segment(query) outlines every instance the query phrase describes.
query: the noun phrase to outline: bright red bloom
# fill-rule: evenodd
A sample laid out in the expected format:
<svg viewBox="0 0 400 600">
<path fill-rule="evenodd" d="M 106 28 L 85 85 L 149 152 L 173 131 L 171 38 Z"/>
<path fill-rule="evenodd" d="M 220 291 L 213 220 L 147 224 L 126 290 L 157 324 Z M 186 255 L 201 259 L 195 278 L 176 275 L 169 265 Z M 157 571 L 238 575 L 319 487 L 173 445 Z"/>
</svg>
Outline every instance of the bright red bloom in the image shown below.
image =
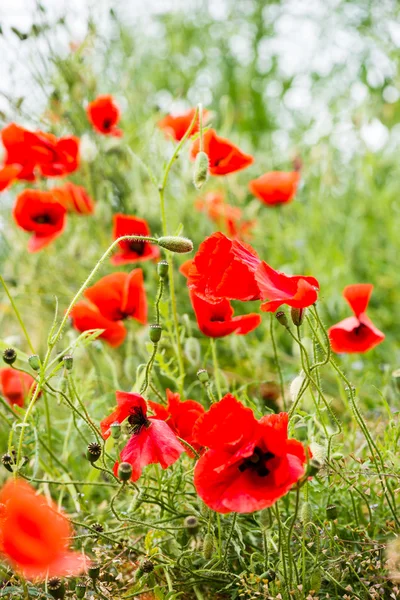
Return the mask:
<svg viewBox="0 0 400 600">
<path fill-rule="evenodd" d="M 197 199 L 195 205 L 198 210 L 205 212 L 210 219 L 217 224 L 220 229 L 224 229 L 229 237 L 240 239 L 251 234 L 251 229 L 255 223 L 254 221 L 246 221 L 242 220 L 242 211 L 240 208 L 231 206 L 225 201 L 222 193 L 218 192 L 209 192 L 202 198 Z"/>
<path fill-rule="evenodd" d="M 215 303 L 211 303 L 192 292 L 190 296 L 192 304 L 200 331 L 207 336 L 212 338 L 223 337 L 234 333 L 240 335 L 246 334 L 254 330 L 261 323 L 261 319 L 260 315 L 253 313 L 234 317 L 234 311 L 229 300 L 223 299 Z"/>
<path fill-rule="evenodd" d="M 203 134 L 204 152 L 208 155 L 209 161 L 209 170 L 210 174 L 216 176 L 229 174 L 246 168 L 254 162 L 254 158 L 250 155 L 245 154 L 235 145 L 227 139 L 219 137 L 213 129 L 209 129 Z M 191 153 L 193 160 L 200 150 L 200 140 L 196 139 L 192 146 Z"/>
<path fill-rule="evenodd" d="M 29 240 L 28 247 L 28 252 L 37 252 L 49 244 L 56 238 L 61 235 L 65 227 L 66 221 L 66 210 L 64 206 L 54 198 L 51 192 L 27 189 L 18 196 L 13 209 L 13 217 L 18 226 L 24 230 L 33 234 Z"/>
<path fill-rule="evenodd" d="M 80 332 L 101 328 L 105 330 L 99 337 L 105 339 L 111 346 L 116 347 L 122 343 L 126 336 L 126 329 L 122 321 L 127 318 L 132 318 L 143 324 L 147 324 L 147 302 L 143 279 L 143 273 L 141 269 L 135 269 L 130 273 L 113 273 L 104 277 L 95 284 L 87 289 L 84 294 L 87 300 L 79 302 L 72 308 L 71 317 L 73 325 Z"/>
<path fill-rule="evenodd" d="M 315 303 L 318 297 L 319 283 L 315 278 L 303 276 L 289 276 L 283 273 L 276 271 L 266 263 L 262 262 L 255 273 L 255 277 L 261 293 L 262 300 L 268 299 L 269 301 L 261 305 L 261 310 L 268 312 L 275 312 L 282 304 L 286 304 L 294 308 L 305 308 Z"/>
<path fill-rule="evenodd" d="M 13 164 L 9 164 L 11 165 L 6 165 L 0 169 L 0 191 L 4 190 L 11 185 L 21 172 L 23 168 L 21 165 Z"/>
<path fill-rule="evenodd" d="M 72 532 L 68 518 L 61 513 L 55 503 L 50 504 L 46 498 L 36 494 L 35 490 L 27 483 L 18 479 L 8 481 L 0 491 L 0 503 L 5 505 L 4 513 L 0 522 L 0 552 L 8 560 L 12 567 L 28 579 L 52 577 L 59 577 L 77 575 L 85 570 L 85 556 L 79 553 L 70 551 L 68 547 Z"/>
<path fill-rule="evenodd" d="M 120 111 L 112 96 L 110 95 L 100 95 L 87 106 L 87 116 L 94 129 L 101 134 L 110 135 L 117 137 L 121 137 L 123 134 L 121 130 L 116 127 L 120 119 Z"/>
<path fill-rule="evenodd" d="M 265 173 L 265 174 L 254 180 L 250 181 L 249 186 L 250 191 L 265 204 L 270 205 L 284 204 L 290 202 L 295 196 L 300 180 L 301 176 L 299 171 L 286 172 L 276 171 Z"/>
<path fill-rule="evenodd" d="M 6 150 L 6 156 L 5 165 L 19 165 L 21 168 L 16 178 L 31 181 L 35 180 L 37 170 L 42 176 L 49 177 L 63 176 L 75 171 L 79 165 L 79 140 L 74 136 L 59 138 L 51 134 L 39 131 L 31 132 L 15 124 L 11 124 L 1 131 L 3 144 Z"/>
<path fill-rule="evenodd" d="M 188 286 L 191 291 L 210 302 L 218 302 L 222 299 L 235 299 L 244 301 L 260 299 L 260 292 L 255 277 L 255 273 L 261 262 L 255 250 L 248 245 L 236 240 L 231 240 L 218 231 L 205 239 L 200 246 L 194 258 L 188 273 Z"/>
<path fill-rule="evenodd" d="M 158 246 L 145 241 L 123 241 L 119 243 L 120 250 L 111 258 L 111 262 L 116 265 L 121 264 L 131 263 L 153 259 L 154 260 L 160 256 L 160 252 Z M 137 217 L 118 213 L 113 218 L 113 236 L 114 240 L 127 235 L 150 236 L 150 230 L 146 220 Z"/>
<path fill-rule="evenodd" d="M 197 110 L 193 108 L 184 113 L 176 115 L 169 114 L 157 123 L 157 126 L 164 131 L 167 136 L 171 137 L 177 141 L 179 141 L 183 138 L 191 123 Z M 191 130 L 191 136 L 199 131 L 199 117 Z M 203 124 L 206 120 L 209 112 L 203 109 Z"/>
<path fill-rule="evenodd" d="M 150 401 L 148 403 L 154 413 L 156 418 L 165 421 L 176 435 L 187 442 L 196 450 L 200 450 L 200 447 L 193 438 L 193 428 L 197 420 L 205 411 L 204 407 L 198 402 L 194 400 L 181 401 L 179 393 L 174 393 L 168 389 L 166 390 L 167 400 L 167 405 L 166 407 L 158 403 Z M 190 451 L 186 449 L 187 453 L 191 455 Z"/>
<path fill-rule="evenodd" d="M 194 475 L 194 484 L 199 495 L 210 508 L 221 513 L 235 512 L 248 513 L 267 508 L 274 504 L 280 497 L 284 496 L 305 473 L 306 453 L 301 443 L 293 439 L 288 439 L 288 414 L 284 413 L 268 415 L 257 421 L 251 409 L 246 408 L 229 393 L 220 401 L 212 406 L 195 424 L 194 433 L 197 442 L 209 448 L 196 464 Z"/>
<path fill-rule="evenodd" d="M 34 378 L 30 375 L 6 366 L 5 368 L 0 369 L 0 392 L 9 403 L 11 405 L 15 404 L 21 407 L 23 406 L 25 400 L 33 389 L 35 382 Z"/>
<path fill-rule="evenodd" d="M 145 401 L 139 394 L 116 391 L 117 409 L 108 417 L 100 423 L 102 434 L 105 439 L 110 435 L 110 425 L 115 422 L 122 423 L 126 418 L 132 428 L 132 435 L 127 444 L 120 453 L 120 461 L 131 463 L 132 469 L 131 481 L 136 481 L 140 476 L 144 466 L 157 463 L 164 469 L 173 464 L 185 450 L 179 442 L 172 430 L 166 422 L 155 417 L 147 417 L 147 406 Z M 114 465 L 114 472 L 117 476 L 119 462 Z"/>
<path fill-rule="evenodd" d="M 369 301 L 373 288 L 373 284 L 354 284 L 346 287 L 343 291 L 343 295 L 353 311 L 355 316 L 347 318 L 338 323 L 329 329 L 329 334 L 332 350 L 338 353 L 363 353 L 368 351 L 380 343 L 385 339 L 385 335 L 375 327 L 366 314 Z"/>
<path fill-rule="evenodd" d="M 51 192 L 61 204 L 65 207 L 67 211 L 80 214 L 91 214 L 94 212 L 95 206 L 93 201 L 84 188 L 69 182 L 61 187 L 52 189 Z"/>
</svg>

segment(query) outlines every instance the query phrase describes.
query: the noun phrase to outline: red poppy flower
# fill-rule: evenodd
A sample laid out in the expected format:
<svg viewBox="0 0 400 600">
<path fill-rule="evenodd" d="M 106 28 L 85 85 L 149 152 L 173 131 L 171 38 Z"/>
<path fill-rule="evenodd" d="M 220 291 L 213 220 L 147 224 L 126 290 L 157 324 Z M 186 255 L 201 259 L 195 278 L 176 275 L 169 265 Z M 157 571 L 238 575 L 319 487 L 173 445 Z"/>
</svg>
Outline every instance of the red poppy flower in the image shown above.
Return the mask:
<svg viewBox="0 0 400 600">
<path fill-rule="evenodd" d="M 339 353 L 363 353 L 368 351 L 380 343 L 385 339 L 385 335 L 375 327 L 366 314 L 369 301 L 373 288 L 373 284 L 354 284 L 346 287 L 343 291 L 343 295 L 353 311 L 355 316 L 347 318 L 332 327 L 328 331 L 331 343 L 332 351 Z"/>
<path fill-rule="evenodd" d="M 73 326 L 81 332 L 93 329 L 102 329 L 106 330 L 98 337 L 105 339 L 111 346 L 116 347 L 122 343 L 126 336 L 126 329 L 122 321 L 127 318 L 132 318 L 143 324 L 147 324 L 147 302 L 143 279 L 143 273 L 141 269 L 135 269 L 130 273 L 113 273 L 104 277 L 85 291 L 86 301 L 78 302 L 72 310 L 71 315 Z"/>
<path fill-rule="evenodd" d="M 62 205 L 66 208 L 68 212 L 72 212 L 80 214 L 93 214 L 95 207 L 93 200 L 90 197 L 85 189 L 72 183 L 67 183 L 63 186 L 58 188 L 54 188 L 50 191 Z"/>
<path fill-rule="evenodd" d="M 262 300 L 268 299 L 269 301 L 261 305 L 261 310 L 268 312 L 275 312 L 283 303 L 295 308 L 305 308 L 315 303 L 318 297 L 319 283 L 315 278 L 303 276 L 289 276 L 283 273 L 276 271 L 266 263 L 262 262 L 255 273 L 255 277 L 261 293 Z"/>
<path fill-rule="evenodd" d="M 284 496 L 305 473 L 306 453 L 301 443 L 293 439 L 288 439 L 288 413 L 268 415 L 257 421 L 251 411 L 229 394 L 198 418 L 194 428 L 194 435 L 197 442 L 209 448 L 196 464 L 194 475 L 194 484 L 199 495 L 210 508 L 221 513 L 235 512 L 248 513 L 264 509 L 274 504 L 280 497 Z"/>
<path fill-rule="evenodd" d="M 59 138 L 53 135 L 39 131 L 31 132 L 15 124 L 11 124 L 1 131 L 3 144 L 6 150 L 6 156 L 5 165 L 19 165 L 21 169 L 16 178 L 30 181 L 34 181 L 36 169 L 42 175 L 48 177 L 64 176 L 75 171 L 79 165 L 79 140 L 74 136 Z"/>
<path fill-rule="evenodd" d="M 111 258 L 111 262 L 116 265 L 153 259 L 154 260 L 160 256 L 160 252 L 158 246 L 145 241 L 123 241 L 119 243 L 120 250 Z M 113 236 L 114 240 L 127 235 L 150 236 L 150 230 L 146 220 L 133 216 L 125 215 L 120 213 L 113 216 Z"/>
<path fill-rule="evenodd" d="M 300 180 L 301 176 L 299 171 L 286 172 L 276 171 L 265 173 L 265 174 L 254 180 L 250 181 L 249 186 L 250 191 L 265 204 L 270 205 L 284 204 L 290 202 L 295 196 Z"/>
<path fill-rule="evenodd" d="M 12 567 L 28 579 L 44 579 L 55 576 L 59 577 L 77 575 L 85 570 L 85 557 L 80 553 L 69 551 L 68 546 L 72 533 L 69 521 L 59 510 L 55 503 L 49 503 L 47 499 L 40 495 L 27 483 L 19 479 L 8 481 L 0 491 L 0 501 L 5 507 L 3 516 L 0 522 L 0 539 L 1 543 L 0 552 L 8 560 Z"/>
<path fill-rule="evenodd" d="M 132 435 L 127 444 L 122 450 L 120 454 L 121 461 L 130 463 L 132 467 L 132 481 L 138 480 L 144 466 L 157 463 L 164 469 L 173 464 L 185 450 L 167 423 L 163 420 L 147 416 L 147 406 L 145 401 L 139 394 L 116 391 L 117 408 L 112 414 L 100 423 L 102 434 L 105 439 L 109 436 L 111 423 L 116 422 L 122 423 L 127 418 L 132 430 Z M 117 476 L 119 462 L 114 465 L 114 472 Z"/>
<path fill-rule="evenodd" d="M 9 164 L 11 165 L 6 165 L 0 169 L 0 191 L 3 191 L 11 185 L 21 172 L 23 167 L 21 165 L 13 164 Z"/>
<path fill-rule="evenodd" d="M 218 231 L 205 239 L 200 246 L 194 258 L 188 274 L 188 286 L 191 291 L 210 302 L 217 302 L 224 298 L 246 301 L 260 299 L 260 292 L 255 277 L 255 273 L 261 261 L 252 247 L 236 240 L 231 240 Z"/>
<path fill-rule="evenodd" d="M 27 373 L 22 372 L 9 367 L 0 369 L 0 392 L 11 405 L 15 404 L 21 407 L 24 405 L 24 402 L 33 388 L 35 381 L 33 377 Z"/>
<path fill-rule="evenodd" d="M 123 134 L 121 130 L 116 127 L 120 119 L 120 111 L 112 96 L 110 95 L 100 95 L 87 106 L 87 116 L 96 131 L 102 134 L 115 136 L 120 138 Z"/>
<path fill-rule="evenodd" d="M 243 237 L 250 235 L 251 229 L 254 225 L 254 221 L 246 221 L 242 220 L 242 211 L 240 208 L 231 206 L 226 202 L 222 193 L 216 192 L 209 192 L 202 198 L 197 199 L 195 206 L 200 211 L 206 212 L 207 216 L 220 228 L 224 229 L 229 237 L 240 239 Z"/>
<path fill-rule="evenodd" d="M 184 113 L 175 115 L 169 114 L 157 123 L 157 126 L 164 131 L 167 136 L 171 137 L 177 141 L 179 141 L 183 138 L 191 123 L 197 110 L 193 108 Z M 199 131 L 199 120 L 198 118 L 190 134 L 193 135 Z M 206 120 L 209 112 L 203 109 L 203 124 Z"/>
<path fill-rule="evenodd" d="M 168 389 L 166 390 L 167 400 L 167 407 L 155 402 L 149 401 L 148 404 L 154 413 L 156 418 L 165 421 L 176 435 L 186 441 L 196 450 L 200 450 L 200 447 L 193 438 L 193 427 L 197 420 L 205 411 L 204 407 L 198 402 L 194 400 L 181 401 L 179 393 L 174 393 Z M 186 450 L 191 457 L 192 453 L 188 450 Z"/>
<path fill-rule="evenodd" d="M 227 139 L 220 138 L 213 129 L 209 129 L 203 134 L 204 152 L 208 155 L 209 161 L 209 170 L 210 174 L 216 176 L 229 174 L 246 168 L 252 164 L 254 160 L 252 156 L 244 153 L 235 145 Z M 200 140 L 196 139 L 192 146 L 191 155 L 194 160 L 200 149 Z"/>
<path fill-rule="evenodd" d="M 65 227 L 66 221 L 66 208 L 54 198 L 51 192 L 26 189 L 18 196 L 13 209 L 13 217 L 18 226 L 24 230 L 33 234 L 29 240 L 28 247 L 28 252 L 37 252 L 49 244 L 56 238 L 61 235 Z"/>
<path fill-rule="evenodd" d="M 223 299 L 215 303 L 211 303 L 192 292 L 190 296 L 192 304 L 200 331 L 209 337 L 217 338 L 226 336 L 235 333 L 239 335 L 244 335 L 254 330 L 260 324 L 261 320 L 260 315 L 254 313 L 233 317 L 234 311 L 228 299 Z"/>
</svg>

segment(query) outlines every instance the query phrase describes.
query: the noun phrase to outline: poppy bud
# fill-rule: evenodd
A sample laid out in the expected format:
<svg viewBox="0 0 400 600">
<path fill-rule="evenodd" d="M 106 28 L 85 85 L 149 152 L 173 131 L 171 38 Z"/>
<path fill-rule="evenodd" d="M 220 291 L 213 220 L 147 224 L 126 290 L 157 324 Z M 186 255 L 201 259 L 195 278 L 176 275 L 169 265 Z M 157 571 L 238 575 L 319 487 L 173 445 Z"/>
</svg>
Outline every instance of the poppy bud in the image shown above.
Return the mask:
<svg viewBox="0 0 400 600">
<path fill-rule="evenodd" d="M 125 482 L 129 480 L 132 474 L 132 466 L 129 464 L 131 463 L 123 462 L 119 464 L 118 469 L 118 478 Z"/>
<path fill-rule="evenodd" d="M 96 580 L 99 576 L 100 572 L 100 565 L 97 563 L 93 563 L 88 569 L 88 575 L 92 580 Z"/>
<path fill-rule="evenodd" d="M 158 324 L 152 324 L 151 326 L 150 324 L 149 334 L 150 340 L 155 344 L 159 342 L 161 338 L 162 331 L 162 327 Z"/>
<path fill-rule="evenodd" d="M 209 377 L 208 373 L 205 369 L 201 369 L 197 371 L 197 376 L 200 382 L 204 384 L 208 382 L 209 381 Z"/>
<path fill-rule="evenodd" d="M 312 590 L 317 593 L 320 589 L 322 581 L 321 572 L 319 569 L 317 569 L 313 571 L 313 572 L 310 579 L 310 584 L 311 590 Z"/>
<path fill-rule="evenodd" d="M 189 534 L 195 535 L 199 530 L 199 524 L 198 519 L 194 516 L 187 516 L 184 521 L 184 525 L 187 530 Z"/>
<path fill-rule="evenodd" d="M 158 245 L 172 252 L 179 253 L 187 253 L 192 252 L 193 248 L 193 244 L 191 240 L 187 238 L 175 236 L 162 236 L 157 241 Z"/>
<path fill-rule="evenodd" d="M 17 354 L 14 348 L 8 348 L 4 350 L 3 355 L 3 359 L 6 364 L 11 365 L 14 363 L 17 357 Z"/>
<path fill-rule="evenodd" d="M 338 515 L 337 506 L 333 504 L 326 506 L 326 518 L 329 520 L 334 520 L 336 519 Z"/>
<path fill-rule="evenodd" d="M 82 581 L 76 584 L 75 592 L 78 599 L 80 599 L 84 598 L 86 591 L 86 584 Z"/>
<path fill-rule="evenodd" d="M 65 368 L 69 371 L 71 371 L 73 367 L 73 357 L 70 355 L 65 355 L 63 358 Z"/>
<path fill-rule="evenodd" d="M 311 477 L 317 474 L 318 472 L 322 467 L 321 463 L 317 460 L 312 458 L 308 466 L 307 473 L 306 472 L 307 477 Z"/>
<path fill-rule="evenodd" d="M 38 371 L 40 368 L 40 359 L 38 355 L 32 355 L 28 358 L 28 362 L 30 366 L 33 370 Z"/>
<path fill-rule="evenodd" d="M 111 437 L 114 439 L 119 439 L 121 435 L 121 425 L 120 423 L 116 421 L 117 422 L 112 423 L 110 427 Z"/>
<path fill-rule="evenodd" d="M 286 315 L 285 312 L 281 311 L 278 311 L 275 315 L 275 316 L 277 320 L 283 327 L 287 328 L 288 326 L 288 320 Z"/>
<path fill-rule="evenodd" d="M 65 587 L 61 579 L 57 577 L 53 577 L 48 580 L 48 590 L 51 595 L 54 598 L 59 599 L 63 599 L 65 596 Z"/>
<path fill-rule="evenodd" d="M 168 274 L 168 270 L 169 266 L 167 261 L 163 260 L 158 263 L 157 268 L 158 274 L 161 279 L 165 279 L 166 278 Z"/>
<path fill-rule="evenodd" d="M 262 581 L 266 579 L 269 583 L 276 580 L 276 573 L 271 569 L 270 569 L 259 576 Z"/>
<path fill-rule="evenodd" d="M 304 526 L 305 525 L 306 525 L 312 521 L 312 512 L 310 503 L 307 501 L 303 503 L 301 508 L 300 519 Z"/>
<path fill-rule="evenodd" d="M 270 513 L 268 509 L 265 509 L 260 512 L 260 523 L 263 528 L 267 528 L 270 527 L 271 523 L 271 518 Z"/>
<path fill-rule="evenodd" d="M 204 538 L 203 547 L 203 555 L 206 560 L 208 560 L 212 557 L 213 553 L 214 545 L 214 538 L 212 534 L 211 533 L 207 533 Z"/>
<path fill-rule="evenodd" d="M 4 454 L 1 459 L 1 461 L 3 465 L 8 471 L 12 473 L 13 471 L 12 465 L 14 464 L 13 458 L 8 454 Z"/>
<path fill-rule="evenodd" d="M 301 308 L 291 308 L 291 315 L 292 321 L 295 326 L 300 326 L 302 323 L 304 319 L 305 311 L 307 309 Z"/>
<path fill-rule="evenodd" d="M 194 185 L 196 189 L 200 190 L 204 183 L 208 180 L 209 172 L 209 159 L 206 153 L 201 151 L 197 155 L 195 161 L 193 180 Z"/>
<path fill-rule="evenodd" d="M 147 559 L 143 559 L 143 560 L 141 563 L 140 567 L 144 573 L 151 573 L 154 569 L 154 564 L 151 560 Z"/>
<path fill-rule="evenodd" d="M 94 463 L 100 458 L 101 454 L 101 447 L 99 443 L 93 442 L 88 445 L 87 450 L 87 458 L 92 465 Z"/>
</svg>

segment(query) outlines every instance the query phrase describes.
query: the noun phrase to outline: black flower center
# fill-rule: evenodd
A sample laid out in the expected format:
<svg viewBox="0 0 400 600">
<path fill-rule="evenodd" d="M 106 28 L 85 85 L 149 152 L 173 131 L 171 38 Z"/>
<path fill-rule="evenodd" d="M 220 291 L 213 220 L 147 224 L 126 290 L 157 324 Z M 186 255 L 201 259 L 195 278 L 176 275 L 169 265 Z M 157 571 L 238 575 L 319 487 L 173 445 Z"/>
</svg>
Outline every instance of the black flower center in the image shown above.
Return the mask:
<svg viewBox="0 0 400 600">
<path fill-rule="evenodd" d="M 141 241 L 133 241 L 129 242 L 129 249 L 130 251 L 135 253 L 139 256 L 143 255 L 145 251 L 145 242 Z"/>
<path fill-rule="evenodd" d="M 131 427 L 131 431 L 135 434 L 139 433 L 142 427 L 149 427 L 150 423 L 146 416 L 141 407 L 136 407 L 132 409 L 131 415 L 128 418 L 128 422 Z"/>
<path fill-rule="evenodd" d="M 33 219 L 36 223 L 41 224 L 49 224 L 52 222 L 51 218 L 49 214 L 42 214 L 40 215 L 35 216 L 37 217 L 33 217 Z"/>
<path fill-rule="evenodd" d="M 367 327 L 362 323 L 361 323 L 353 330 L 353 334 L 358 337 L 359 336 L 361 336 Z"/>
<path fill-rule="evenodd" d="M 260 448 L 256 447 L 255 448 L 252 455 L 244 460 L 239 466 L 239 471 L 243 472 L 249 469 L 256 472 L 257 476 L 263 477 L 267 476 L 270 472 L 266 464 L 269 461 L 274 458 L 276 458 L 274 454 L 268 451 L 264 453 Z"/>
<path fill-rule="evenodd" d="M 112 124 L 112 120 L 108 118 L 107 118 L 103 120 L 103 126 L 104 130 L 109 130 L 111 128 Z"/>
</svg>

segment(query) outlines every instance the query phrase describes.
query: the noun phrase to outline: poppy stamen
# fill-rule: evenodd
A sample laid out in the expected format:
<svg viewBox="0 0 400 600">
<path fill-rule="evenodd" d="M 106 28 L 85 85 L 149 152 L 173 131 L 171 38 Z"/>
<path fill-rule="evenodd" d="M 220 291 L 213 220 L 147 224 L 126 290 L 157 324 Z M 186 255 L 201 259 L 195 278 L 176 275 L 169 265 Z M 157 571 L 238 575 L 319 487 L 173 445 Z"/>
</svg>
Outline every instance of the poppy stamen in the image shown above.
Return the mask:
<svg viewBox="0 0 400 600">
<path fill-rule="evenodd" d="M 257 473 L 261 478 L 266 476 L 271 472 L 268 468 L 265 463 L 274 458 L 276 458 L 274 454 L 268 451 L 264 453 L 259 447 L 255 447 L 252 455 L 243 461 L 238 467 L 239 471 L 243 472 L 247 470 L 247 469 L 251 469 Z"/>
<path fill-rule="evenodd" d="M 143 426 L 148 428 L 151 424 L 141 407 L 137 406 L 133 408 L 132 413 L 128 418 L 128 422 L 131 427 L 131 431 L 135 434 L 139 433 Z"/>
</svg>

